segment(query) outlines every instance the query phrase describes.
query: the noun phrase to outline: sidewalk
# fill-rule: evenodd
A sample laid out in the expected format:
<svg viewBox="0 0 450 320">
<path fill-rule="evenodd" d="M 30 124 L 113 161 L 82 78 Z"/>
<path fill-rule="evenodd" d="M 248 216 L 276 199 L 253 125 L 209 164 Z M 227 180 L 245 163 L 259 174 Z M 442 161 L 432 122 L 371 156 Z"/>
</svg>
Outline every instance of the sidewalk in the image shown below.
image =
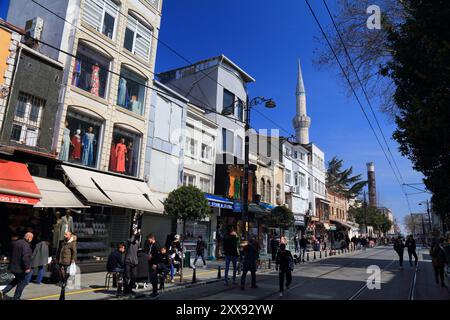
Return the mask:
<svg viewBox="0 0 450 320">
<path fill-rule="evenodd" d="M 99 272 L 97 273 L 88 273 L 80 275 L 80 287 L 76 289 L 66 288 L 66 300 L 97 300 L 128 299 L 126 298 L 116 298 L 115 294 L 116 292 L 114 288 L 105 289 L 105 282 L 106 272 Z M 183 273 L 183 280 L 181 283 L 179 277 L 175 277 L 175 282 L 171 283 L 165 284 L 165 290 L 161 293 L 184 289 L 196 286 L 205 285 L 214 282 L 223 281 L 225 266 L 225 260 L 216 260 L 214 261 L 207 261 L 207 266 L 204 270 L 201 261 L 197 262 L 196 275 L 197 280 L 195 284 L 192 283 L 193 269 L 185 267 Z M 34 283 L 30 283 L 25 289 L 22 296 L 22 300 L 59 300 L 60 288 L 54 284 L 44 284 L 38 285 Z M 322 251 L 322 259 L 319 259 L 320 253 L 316 251 L 316 258 L 314 261 L 314 253 L 310 251 L 310 261 L 304 264 L 311 263 L 326 259 L 330 257 L 335 257 L 335 255 L 330 256 L 328 252 L 325 258 L 325 252 Z M 151 284 L 146 288 L 140 288 L 135 290 L 137 299 L 151 293 Z M 268 267 L 268 263 L 264 264 L 258 271 L 259 274 L 271 272 L 275 270 L 275 264 L 272 260 L 270 270 Z M 12 297 L 14 293 L 14 288 L 8 295 L 5 300 Z M 218 280 L 218 269 L 219 265 L 221 269 L 221 278 Z M 351 251 L 344 254 L 355 254 L 362 251 Z"/>
</svg>

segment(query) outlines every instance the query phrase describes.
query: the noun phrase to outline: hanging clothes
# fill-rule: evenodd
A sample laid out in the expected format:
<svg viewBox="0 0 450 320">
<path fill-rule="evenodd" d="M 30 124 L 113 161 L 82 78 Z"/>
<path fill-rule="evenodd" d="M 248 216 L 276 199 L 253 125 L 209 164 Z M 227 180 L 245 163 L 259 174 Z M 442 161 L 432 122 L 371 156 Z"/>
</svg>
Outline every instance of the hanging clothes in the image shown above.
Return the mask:
<svg viewBox="0 0 450 320">
<path fill-rule="evenodd" d="M 228 194 L 229 198 L 234 198 L 235 188 L 235 182 L 234 184 L 236 177 L 232 176 L 229 177 L 230 182 L 229 186 L 229 190 Z"/>
<path fill-rule="evenodd" d="M 130 106 L 131 111 L 132 111 L 137 114 L 141 115 L 141 103 L 133 98 L 135 97 L 133 95 L 132 99 L 129 104 Z"/>
<path fill-rule="evenodd" d="M 116 146 L 116 152 L 117 164 L 116 171 L 118 172 L 122 172 L 122 173 L 126 171 L 125 163 L 127 150 L 126 145 L 123 143 L 119 142 Z"/>
<path fill-rule="evenodd" d="M 241 187 L 240 178 L 238 177 L 236 177 L 235 182 L 234 199 L 240 199 Z"/>
<path fill-rule="evenodd" d="M 117 171 L 117 158 L 115 150 L 116 146 L 113 142 L 111 146 L 110 155 L 110 171 Z"/>
<path fill-rule="evenodd" d="M 96 142 L 95 137 L 96 136 L 92 133 L 85 132 L 83 136 L 82 143 L 82 147 L 83 151 L 82 156 L 82 164 L 86 166 L 93 166 L 95 165 L 94 158 L 94 145 Z"/>
<path fill-rule="evenodd" d="M 91 85 L 91 87 L 90 92 L 95 95 L 98 96 L 99 96 L 100 81 L 99 77 L 99 73 L 100 67 L 97 65 L 99 64 L 96 64 L 92 66 Z"/>
<path fill-rule="evenodd" d="M 76 58 L 74 68 L 72 81 L 72 85 L 79 87 L 80 85 L 80 79 L 82 67 L 81 65 L 81 61 L 77 59 Z"/>
<path fill-rule="evenodd" d="M 134 175 L 134 151 L 132 147 L 127 147 L 126 167 L 126 170 L 127 174 L 132 175 Z"/>
<path fill-rule="evenodd" d="M 71 155 L 71 158 L 75 160 L 80 160 L 81 158 L 81 139 L 80 135 L 77 134 L 72 137 L 71 141 L 73 148 Z"/>
<path fill-rule="evenodd" d="M 127 101 L 126 97 L 127 93 L 127 80 L 121 77 L 119 81 L 118 101 L 117 103 L 119 106 L 126 107 L 127 105 Z"/>
<path fill-rule="evenodd" d="M 70 129 L 66 128 L 63 129 L 63 134 L 62 141 L 61 150 L 59 154 L 59 159 L 63 161 L 68 161 L 69 155 L 69 150 L 71 142 L 70 137 Z"/>
</svg>

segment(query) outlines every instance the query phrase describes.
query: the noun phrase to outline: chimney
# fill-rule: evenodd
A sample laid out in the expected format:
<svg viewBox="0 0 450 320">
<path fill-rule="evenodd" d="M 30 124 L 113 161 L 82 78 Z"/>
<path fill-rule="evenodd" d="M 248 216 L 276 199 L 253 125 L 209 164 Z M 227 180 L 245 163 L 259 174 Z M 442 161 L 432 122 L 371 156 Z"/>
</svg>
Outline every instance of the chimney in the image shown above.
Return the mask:
<svg viewBox="0 0 450 320">
<path fill-rule="evenodd" d="M 374 164 L 373 162 L 369 162 L 368 164 L 367 162 L 368 185 L 369 193 L 369 205 L 372 207 L 377 207 L 377 199 L 376 194 L 377 194 L 376 190 L 375 171 Z"/>
</svg>

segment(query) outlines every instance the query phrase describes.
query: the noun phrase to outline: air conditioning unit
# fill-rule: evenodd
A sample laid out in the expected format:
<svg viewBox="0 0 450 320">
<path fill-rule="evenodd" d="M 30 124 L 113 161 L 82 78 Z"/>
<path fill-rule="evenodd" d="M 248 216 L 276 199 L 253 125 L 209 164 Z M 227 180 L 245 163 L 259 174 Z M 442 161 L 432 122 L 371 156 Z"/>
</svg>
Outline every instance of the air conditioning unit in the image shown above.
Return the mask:
<svg viewBox="0 0 450 320">
<path fill-rule="evenodd" d="M 34 17 L 36 18 L 27 21 L 25 25 L 25 32 L 27 40 L 25 41 L 30 42 L 34 42 L 35 44 L 35 40 L 41 40 L 44 25 L 44 21 L 43 19 L 39 17 Z"/>
</svg>

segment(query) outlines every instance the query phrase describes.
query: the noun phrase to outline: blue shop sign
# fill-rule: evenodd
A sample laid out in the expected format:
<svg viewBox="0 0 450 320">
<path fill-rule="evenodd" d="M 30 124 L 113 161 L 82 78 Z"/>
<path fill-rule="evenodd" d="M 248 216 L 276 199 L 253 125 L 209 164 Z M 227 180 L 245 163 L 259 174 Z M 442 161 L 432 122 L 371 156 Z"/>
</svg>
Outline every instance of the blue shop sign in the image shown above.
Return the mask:
<svg viewBox="0 0 450 320">
<path fill-rule="evenodd" d="M 242 205 L 241 201 L 234 201 L 233 210 L 233 212 L 242 212 Z"/>
</svg>

